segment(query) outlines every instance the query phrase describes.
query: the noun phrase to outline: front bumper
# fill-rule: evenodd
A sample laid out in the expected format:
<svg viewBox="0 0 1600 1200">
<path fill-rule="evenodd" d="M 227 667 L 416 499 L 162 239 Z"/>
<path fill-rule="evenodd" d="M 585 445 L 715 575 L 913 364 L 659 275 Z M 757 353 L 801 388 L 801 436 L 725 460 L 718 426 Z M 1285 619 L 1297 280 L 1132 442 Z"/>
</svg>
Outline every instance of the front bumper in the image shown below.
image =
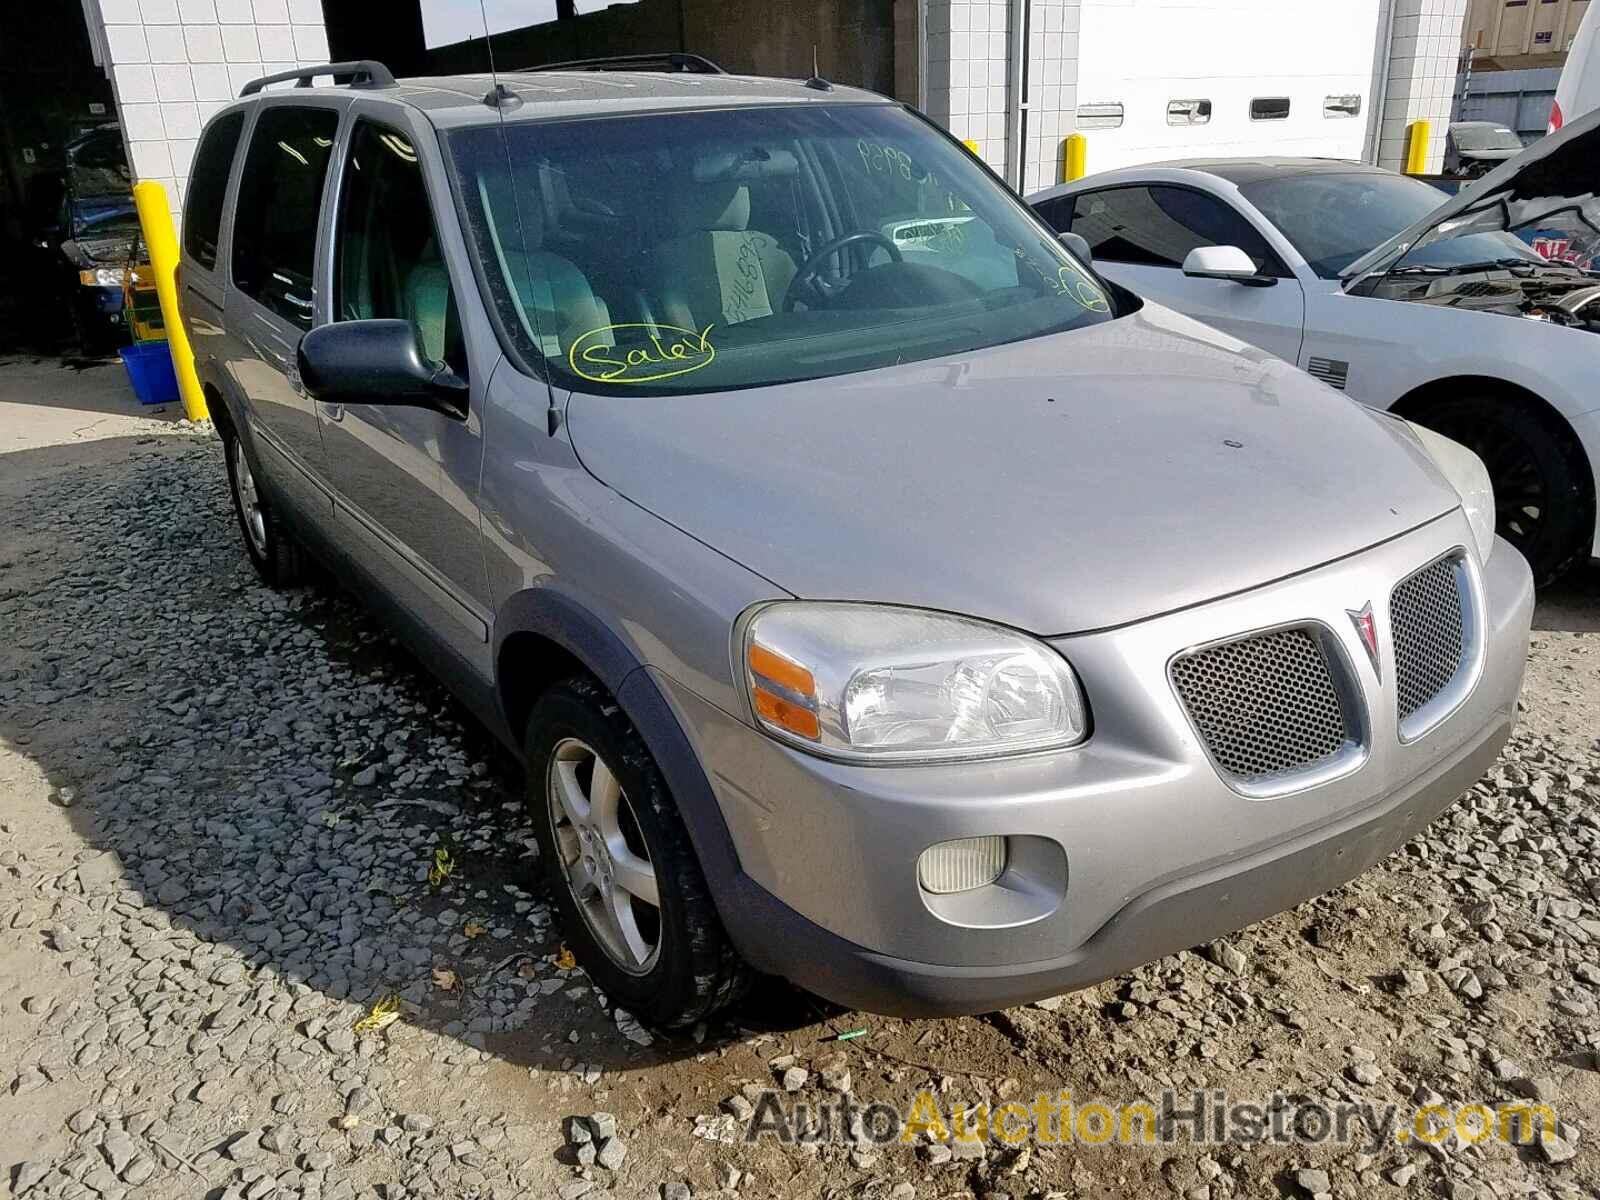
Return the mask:
<svg viewBox="0 0 1600 1200">
<path fill-rule="evenodd" d="M 1447 549 L 1472 544 L 1463 516 L 1457 512 L 1360 555 L 1244 594 L 1119 629 L 1061 639 L 1056 643 L 1079 673 L 1094 711 L 1094 736 L 1074 750 L 1007 760 L 928 767 L 866 767 L 828 762 L 783 747 L 663 678 L 662 682 L 716 793 L 739 859 L 736 875 L 710 881 L 731 936 L 751 964 L 854 1007 L 907 1016 L 985 1011 L 1082 987 L 1271 915 L 1353 878 L 1414 835 L 1486 771 L 1511 730 L 1525 662 L 1533 589 L 1525 561 L 1504 543 L 1476 577 L 1485 623 L 1478 680 L 1456 710 L 1415 742 L 1398 738 L 1387 599 L 1394 584 Z M 1166 665 L 1175 652 L 1223 637 L 1308 618 L 1321 622 L 1348 647 L 1369 721 L 1367 757 L 1356 770 L 1328 782 L 1261 799 L 1232 790 L 1214 769 L 1168 683 Z M 916 859 L 935 841 L 999 833 L 1028 850 L 998 883 L 958 898 L 932 899 L 916 885 Z M 1346 612 L 1371 601 L 1378 618 L 1383 655 L 1373 673 Z"/>
</svg>

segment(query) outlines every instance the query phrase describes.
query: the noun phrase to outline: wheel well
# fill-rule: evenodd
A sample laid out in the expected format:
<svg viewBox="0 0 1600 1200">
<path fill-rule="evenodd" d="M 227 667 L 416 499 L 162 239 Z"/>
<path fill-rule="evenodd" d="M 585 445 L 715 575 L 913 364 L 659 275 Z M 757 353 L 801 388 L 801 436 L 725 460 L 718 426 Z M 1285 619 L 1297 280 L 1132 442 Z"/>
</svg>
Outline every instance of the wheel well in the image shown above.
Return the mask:
<svg viewBox="0 0 1600 1200">
<path fill-rule="evenodd" d="M 521 742 L 531 710 L 542 694 L 553 685 L 576 675 L 592 674 L 581 660 L 553 640 L 533 632 L 517 632 L 509 636 L 499 650 L 496 665 L 496 678 L 502 709 L 512 734 Z"/>
<path fill-rule="evenodd" d="M 1564 415 L 1543 398 L 1521 386 L 1494 377 L 1463 376 L 1431 381 L 1408 393 L 1390 407 L 1390 412 L 1426 424 L 1426 414 L 1433 404 L 1473 392 L 1497 396 L 1509 405 L 1541 421 L 1547 429 L 1563 441 L 1568 449 L 1591 468 L 1581 474 L 1590 500 L 1594 500 L 1594 468 L 1581 441 Z"/>
<path fill-rule="evenodd" d="M 231 414 L 221 394 L 214 385 L 206 384 L 202 388 L 208 414 L 214 425 L 218 427 L 219 432 L 224 432 L 237 436 Z"/>
<path fill-rule="evenodd" d="M 1390 411 L 1405 418 L 1420 420 L 1435 403 L 1457 398 L 1465 393 L 1481 393 L 1500 397 L 1507 403 L 1539 418 L 1581 450 L 1581 444 L 1566 418 L 1543 398 L 1523 387 L 1493 377 L 1461 376 L 1431 381 L 1416 388 L 1390 406 Z"/>
</svg>

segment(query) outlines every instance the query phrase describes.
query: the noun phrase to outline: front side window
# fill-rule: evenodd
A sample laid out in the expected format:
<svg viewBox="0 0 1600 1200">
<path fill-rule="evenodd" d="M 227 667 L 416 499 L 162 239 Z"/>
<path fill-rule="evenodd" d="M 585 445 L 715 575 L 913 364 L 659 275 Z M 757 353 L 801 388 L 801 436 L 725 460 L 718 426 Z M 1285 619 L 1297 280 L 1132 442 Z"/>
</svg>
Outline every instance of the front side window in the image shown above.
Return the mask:
<svg viewBox="0 0 1600 1200">
<path fill-rule="evenodd" d="M 244 292 L 293 325 L 310 330 L 313 313 L 313 278 L 317 230 L 324 180 L 338 126 L 338 112 L 328 108 L 273 106 L 264 109 L 257 120 L 241 179 L 232 246 L 233 282 Z"/>
<path fill-rule="evenodd" d="M 423 356 L 436 363 L 446 363 L 464 374 L 466 362 L 460 325 L 448 274 L 441 253 L 422 169 L 410 139 L 399 133 L 363 120 L 354 130 L 344 173 L 335 241 L 334 320 L 403 319 L 413 324 Z"/>
<path fill-rule="evenodd" d="M 244 111 L 238 111 L 221 116 L 205 133 L 195 155 L 190 181 L 185 197 L 183 228 L 184 250 L 197 264 L 209 270 L 216 265 L 219 233 L 227 185 L 244 122 Z"/>
<path fill-rule="evenodd" d="M 1092 277 L 1022 205 L 981 169 L 967 152 L 897 105 L 805 105 L 563 121 L 528 121 L 449 134 L 466 220 L 503 324 L 526 358 L 540 361 L 566 387 L 617 394 L 659 394 L 740 388 L 837 375 L 953 354 L 1112 319 L 1110 304 Z"/>
<path fill-rule="evenodd" d="M 1229 245 L 1245 250 L 1262 274 L 1282 275 L 1285 271 L 1263 237 L 1236 211 L 1217 198 L 1187 188 L 1155 185 L 1116 188 L 1077 196 L 1070 230 L 1086 238 L 1097 260 L 1146 266 L 1180 268 L 1189 252 L 1198 247 Z"/>
</svg>

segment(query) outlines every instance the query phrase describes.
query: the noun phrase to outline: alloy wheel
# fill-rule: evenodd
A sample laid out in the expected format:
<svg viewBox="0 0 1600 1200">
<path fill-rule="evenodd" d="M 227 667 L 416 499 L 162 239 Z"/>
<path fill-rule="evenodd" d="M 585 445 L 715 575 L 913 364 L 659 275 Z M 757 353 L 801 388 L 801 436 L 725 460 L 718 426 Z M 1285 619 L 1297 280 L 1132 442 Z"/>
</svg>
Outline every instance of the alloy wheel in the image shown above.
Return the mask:
<svg viewBox="0 0 1600 1200">
<path fill-rule="evenodd" d="M 246 531 L 253 548 L 263 559 L 267 554 L 266 518 L 246 455 L 239 440 L 235 438 L 230 442 L 235 493 Z"/>
<path fill-rule="evenodd" d="M 577 738 L 559 741 L 551 757 L 546 788 L 559 868 L 591 932 L 615 964 L 626 973 L 643 976 L 654 967 L 661 950 L 660 894 L 656 874 L 630 803 L 614 774 L 592 747 Z"/>
</svg>

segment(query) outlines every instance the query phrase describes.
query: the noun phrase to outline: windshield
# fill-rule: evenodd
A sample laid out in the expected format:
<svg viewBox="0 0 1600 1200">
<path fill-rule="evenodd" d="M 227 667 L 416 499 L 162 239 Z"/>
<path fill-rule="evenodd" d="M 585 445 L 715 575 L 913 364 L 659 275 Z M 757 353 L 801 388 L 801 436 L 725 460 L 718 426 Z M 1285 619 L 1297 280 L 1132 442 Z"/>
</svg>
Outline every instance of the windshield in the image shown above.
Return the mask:
<svg viewBox="0 0 1600 1200">
<path fill-rule="evenodd" d="M 1451 128 L 1450 135 L 1459 150 L 1468 152 L 1508 150 L 1521 151 L 1523 143 L 1515 132 L 1505 126 L 1473 125 L 1458 125 Z"/>
<path fill-rule="evenodd" d="M 1347 174 L 1320 174 L 1275 178 L 1241 186 L 1241 192 L 1284 234 L 1321 278 L 1334 279 L 1351 263 L 1428 215 L 1448 199 L 1442 192 L 1421 180 L 1399 175 L 1366 172 Z M 1502 232 L 1489 232 L 1420 247 L 1405 258 L 1408 264 L 1447 266 L 1517 258 L 1539 260 L 1526 244 Z"/>
<path fill-rule="evenodd" d="M 971 350 L 1111 319 L 1108 297 L 1044 226 L 957 145 L 905 110 L 889 105 L 817 104 L 505 125 L 470 128 L 448 135 L 473 238 L 503 323 L 528 359 L 542 359 L 557 383 L 580 390 L 624 394 L 709 391 L 832 376 Z"/>
</svg>

